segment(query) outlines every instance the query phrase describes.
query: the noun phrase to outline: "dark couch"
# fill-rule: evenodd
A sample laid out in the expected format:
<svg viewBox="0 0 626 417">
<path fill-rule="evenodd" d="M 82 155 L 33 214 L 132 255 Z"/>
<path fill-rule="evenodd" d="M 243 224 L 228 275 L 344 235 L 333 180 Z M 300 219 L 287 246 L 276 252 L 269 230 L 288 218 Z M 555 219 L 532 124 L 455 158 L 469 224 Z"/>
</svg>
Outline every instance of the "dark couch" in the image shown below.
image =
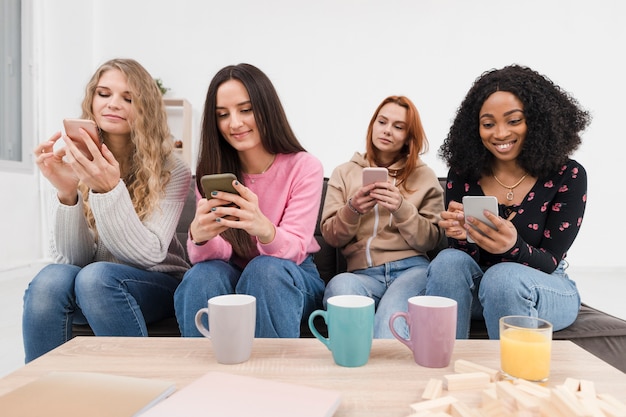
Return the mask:
<svg viewBox="0 0 626 417">
<path fill-rule="evenodd" d="M 569 340 L 602 359 L 622 371 L 626 373 L 626 321 L 612 316 L 591 307 L 583 304 L 575 322 L 567 328 L 553 333 L 554 340 Z M 315 233 L 315 237 L 322 249 L 315 255 L 315 262 L 322 277 L 326 283 L 336 274 L 346 270 L 345 260 L 338 249 L 331 247 L 323 240 L 318 222 Z M 192 179 L 186 203 L 177 228 L 177 235 L 182 244 L 186 244 L 188 227 L 195 214 L 195 198 L 194 189 L 195 183 Z M 176 321 L 173 317 L 148 325 L 149 336 L 180 336 Z M 487 332 L 483 321 L 473 321 L 471 327 L 471 338 L 487 338 Z M 93 335 L 88 325 L 81 326 L 73 325 L 74 335 Z M 302 323 L 302 337 L 309 337 L 311 334 L 306 323 Z M 325 178 L 322 197 L 322 203 L 325 197 L 327 180 Z M 443 188 L 445 184 L 445 178 L 439 178 Z M 321 206 L 319 215 L 321 219 Z"/>
</svg>

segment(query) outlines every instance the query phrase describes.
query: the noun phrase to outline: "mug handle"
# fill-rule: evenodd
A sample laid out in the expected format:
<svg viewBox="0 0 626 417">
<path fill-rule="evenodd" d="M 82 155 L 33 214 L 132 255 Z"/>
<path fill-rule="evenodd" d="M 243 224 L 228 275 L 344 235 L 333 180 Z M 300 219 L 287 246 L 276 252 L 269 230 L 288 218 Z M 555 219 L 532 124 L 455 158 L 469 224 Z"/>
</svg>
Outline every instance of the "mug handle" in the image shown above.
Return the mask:
<svg viewBox="0 0 626 417">
<path fill-rule="evenodd" d="M 327 319 L 327 312 L 323 310 L 316 310 L 311 313 L 308 320 L 308 324 L 311 331 L 314 336 L 320 341 L 325 344 L 330 351 L 330 346 L 329 344 L 330 340 L 321 335 L 315 326 L 314 319 L 315 317 L 319 316 L 323 317 L 325 323 L 328 324 Z"/>
<path fill-rule="evenodd" d="M 404 344 L 410 349 L 412 350 L 412 344 L 410 340 L 404 338 L 397 333 L 394 327 L 394 321 L 398 318 L 403 318 L 406 322 L 408 326 L 409 324 L 409 318 L 408 313 L 404 312 L 396 312 L 390 317 L 389 322 L 389 326 L 390 330 L 394 337 Z M 411 329 L 409 325 L 409 333 Z"/>
<path fill-rule="evenodd" d="M 201 320 L 202 316 L 205 312 L 208 318 L 209 311 L 208 313 L 208 308 L 200 308 L 202 309 L 198 310 L 195 316 L 195 324 L 200 333 L 202 333 L 205 337 L 210 338 L 211 338 L 209 330 L 204 326 Z"/>
</svg>

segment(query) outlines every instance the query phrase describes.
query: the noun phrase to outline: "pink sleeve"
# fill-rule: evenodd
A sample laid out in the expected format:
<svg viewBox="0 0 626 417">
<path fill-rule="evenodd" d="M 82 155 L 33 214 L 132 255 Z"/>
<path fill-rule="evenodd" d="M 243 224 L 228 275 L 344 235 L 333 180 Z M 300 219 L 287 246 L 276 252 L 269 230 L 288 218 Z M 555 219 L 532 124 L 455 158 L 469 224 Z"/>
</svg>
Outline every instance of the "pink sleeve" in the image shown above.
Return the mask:
<svg viewBox="0 0 626 417">
<path fill-rule="evenodd" d="M 188 231 L 187 248 L 188 256 L 191 263 L 195 264 L 203 261 L 215 259 L 227 261 L 231 258 L 232 252 L 232 246 L 220 236 L 215 237 L 208 242 L 202 245 L 197 245 L 191 241 L 191 238 Z M 196 202 L 202 197 L 196 187 Z"/>
<path fill-rule="evenodd" d="M 323 168 L 321 162 L 310 154 L 303 152 L 299 154 L 297 162 L 288 170 L 283 170 L 285 174 L 284 182 L 278 186 L 266 191 L 263 197 L 267 202 L 286 201 L 279 220 L 271 219 L 276 226 L 276 235 L 273 241 L 268 244 L 257 244 L 258 249 L 261 254 L 292 260 L 298 264 L 304 261 L 309 254 L 319 251 L 319 246 L 314 237 L 314 233 L 317 221 L 323 183 Z"/>
</svg>

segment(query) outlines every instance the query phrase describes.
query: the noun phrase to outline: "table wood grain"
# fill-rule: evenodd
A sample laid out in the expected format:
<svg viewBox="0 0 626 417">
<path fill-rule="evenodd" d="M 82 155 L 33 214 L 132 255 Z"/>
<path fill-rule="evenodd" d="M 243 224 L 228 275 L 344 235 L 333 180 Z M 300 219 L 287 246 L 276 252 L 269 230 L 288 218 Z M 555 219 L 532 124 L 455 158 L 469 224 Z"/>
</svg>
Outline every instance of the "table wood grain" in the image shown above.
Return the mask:
<svg viewBox="0 0 626 417">
<path fill-rule="evenodd" d="M 418 402 L 429 379 L 453 373 L 453 364 L 456 359 L 464 359 L 495 369 L 499 368 L 499 341 L 481 340 L 457 340 L 451 363 L 447 368 L 433 369 L 416 365 L 408 348 L 396 340 L 374 340 L 369 362 L 362 367 L 348 368 L 335 365 L 329 350 L 316 339 L 255 339 L 251 359 L 244 363 L 235 365 L 222 365 L 217 363 L 212 353 L 211 340 L 203 338 L 162 338 L 76 337 L 65 344 L 10 374 L 0 380 L 0 395 L 18 387 L 51 371 L 87 371 L 168 380 L 175 382 L 179 390 L 208 371 L 219 371 L 335 390 L 341 392 L 342 402 L 335 416 L 372 416 L 405 417 L 411 414 L 410 404 Z M 547 386 L 555 386 L 563 383 L 567 377 L 594 381 L 598 393 L 610 393 L 626 404 L 626 375 L 569 341 L 553 341 L 551 375 Z M 453 391 L 454 396 L 472 406 L 479 406 L 481 397 L 479 390 Z"/>
</svg>

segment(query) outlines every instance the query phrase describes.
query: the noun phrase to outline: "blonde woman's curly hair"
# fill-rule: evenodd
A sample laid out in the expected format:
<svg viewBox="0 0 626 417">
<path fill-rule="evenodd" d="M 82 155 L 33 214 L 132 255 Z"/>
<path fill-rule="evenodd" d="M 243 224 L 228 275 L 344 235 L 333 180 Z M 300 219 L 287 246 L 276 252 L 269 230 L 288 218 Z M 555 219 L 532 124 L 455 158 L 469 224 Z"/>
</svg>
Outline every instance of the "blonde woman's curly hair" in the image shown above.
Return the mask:
<svg viewBox="0 0 626 417">
<path fill-rule="evenodd" d="M 170 178 L 171 173 L 166 165 L 167 158 L 171 155 L 173 145 L 162 95 L 156 82 L 144 67 L 133 59 L 112 59 L 101 65 L 93 75 L 86 87 L 82 107 L 82 118 L 95 120 L 92 108 L 93 99 L 101 76 L 107 71 L 118 70 L 125 76 L 131 96 L 131 104 L 135 115 L 130 125 L 130 134 L 133 147 L 125 161 L 118 161 L 122 169 L 121 176 L 128 190 L 136 212 L 141 220 L 154 210 Z M 88 188 L 82 183 L 80 188 L 85 201 L 85 213 L 91 227 L 95 230 L 95 222 L 88 203 Z M 107 143 L 107 132 L 101 132 L 104 143 Z"/>
</svg>

